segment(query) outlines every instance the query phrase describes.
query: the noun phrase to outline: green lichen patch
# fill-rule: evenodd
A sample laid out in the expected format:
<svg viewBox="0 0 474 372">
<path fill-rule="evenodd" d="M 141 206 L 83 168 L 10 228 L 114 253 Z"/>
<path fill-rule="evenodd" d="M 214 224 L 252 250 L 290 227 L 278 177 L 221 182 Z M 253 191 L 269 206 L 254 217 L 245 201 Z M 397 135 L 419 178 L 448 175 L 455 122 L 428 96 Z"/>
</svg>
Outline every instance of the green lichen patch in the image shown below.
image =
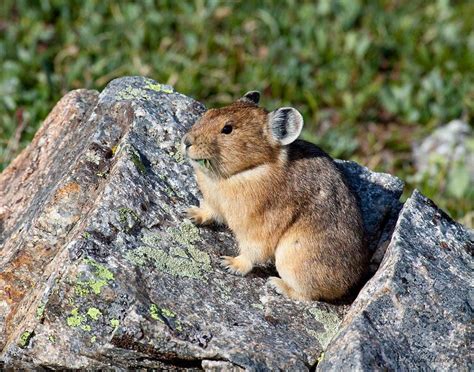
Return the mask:
<svg viewBox="0 0 474 372">
<path fill-rule="evenodd" d="M 170 154 L 175 161 L 179 164 L 180 164 L 184 163 L 185 159 L 185 158 L 181 152 L 182 151 L 177 151 L 175 152 L 171 152 Z"/>
<path fill-rule="evenodd" d="M 179 227 L 171 227 L 167 229 L 168 234 L 170 234 L 174 240 L 183 245 L 187 247 L 192 247 L 194 242 L 198 241 L 200 238 L 199 230 L 196 226 L 191 223 L 187 222 L 183 222 Z"/>
<path fill-rule="evenodd" d="M 53 344 L 57 343 L 56 342 L 56 337 L 53 335 L 49 335 L 48 338 L 49 342 Z"/>
<path fill-rule="evenodd" d="M 85 325 L 81 325 L 80 328 L 83 330 L 87 332 L 90 332 L 92 329 L 90 325 L 86 324 Z"/>
<path fill-rule="evenodd" d="M 86 231 L 86 232 L 83 233 L 82 236 L 85 240 L 86 238 L 86 240 L 91 238 L 91 234 L 90 233 Z"/>
<path fill-rule="evenodd" d="M 43 317 L 45 308 L 45 304 L 41 304 L 37 307 L 36 312 L 36 318 L 41 319 Z"/>
<path fill-rule="evenodd" d="M 92 319 L 94 320 L 98 320 L 102 314 L 102 312 L 98 309 L 94 307 L 89 307 L 87 311 L 87 315 Z"/>
<path fill-rule="evenodd" d="M 93 345 L 96 341 L 96 336 L 92 336 L 90 339 L 90 341 Z"/>
<path fill-rule="evenodd" d="M 125 207 L 121 207 L 123 208 L 119 208 L 118 213 L 119 217 L 118 218 L 120 223 L 123 227 L 124 232 L 130 232 L 139 221 L 140 223 L 140 219 L 135 211 Z"/>
<path fill-rule="evenodd" d="M 30 331 L 24 331 L 20 336 L 20 337 L 17 344 L 21 348 L 26 348 L 29 344 L 30 341 L 34 334 L 34 332 Z"/>
<path fill-rule="evenodd" d="M 129 251 L 125 255 L 126 259 L 138 266 L 143 266 L 150 262 L 155 268 L 176 276 L 198 279 L 204 279 L 204 273 L 211 271 L 211 259 L 207 253 L 196 248 L 193 243 L 200 239 L 199 230 L 193 225 L 189 223 L 184 223 L 177 227 L 168 228 L 163 236 L 156 234 L 147 234 L 143 236 L 141 240 L 145 245 Z M 162 242 L 170 239 L 185 247 L 186 249 L 168 244 L 169 248 L 167 250 Z"/>
<path fill-rule="evenodd" d="M 83 262 L 89 266 L 92 270 L 93 278 L 89 278 L 85 280 L 78 279 L 74 284 L 74 289 L 75 295 L 81 297 L 87 297 L 90 293 L 99 294 L 104 286 L 107 286 L 111 282 L 115 280 L 114 274 L 107 268 L 104 265 L 100 264 L 91 258 L 85 258 Z"/>
<path fill-rule="evenodd" d="M 100 156 L 96 152 L 89 150 L 85 155 L 87 161 L 88 161 L 96 165 L 99 165 L 101 160 L 102 160 Z"/>
<path fill-rule="evenodd" d="M 149 313 L 152 319 L 157 320 L 163 322 L 162 318 L 160 316 L 159 310 L 157 305 L 155 304 L 151 304 L 149 309 Z"/>
<path fill-rule="evenodd" d="M 308 332 L 319 341 L 319 342 L 324 350 L 329 343 L 329 342 L 335 335 L 339 329 L 339 326 L 341 322 L 340 318 L 336 314 L 316 308 L 312 308 L 308 310 L 318 322 L 322 323 L 324 328 L 324 332 L 317 332 L 313 330 L 309 330 Z"/>
<path fill-rule="evenodd" d="M 317 361 L 318 364 L 323 361 L 325 353 L 323 352 L 325 351 L 323 351 L 318 358 Z"/>
<path fill-rule="evenodd" d="M 185 258 L 178 256 L 173 256 L 164 251 L 159 248 L 155 248 L 147 246 L 142 246 L 138 248 L 127 252 L 125 256 L 126 259 L 138 266 L 143 266 L 146 262 L 150 262 L 156 269 L 163 271 L 175 276 L 186 277 L 197 279 L 203 279 L 203 272 L 212 270 L 210 266 L 193 260 L 189 258 Z"/>
<path fill-rule="evenodd" d="M 157 92 L 161 92 L 169 94 L 174 92 L 173 88 L 171 86 L 157 83 L 150 83 L 145 86 L 146 89 L 149 89 Z"/>
<path fill-rule="evenodd" d="M 91 258 L 87 258 L 83 260 L 85 261 L 84 262 L 93 268 L 97 277 L 104 280 L 108 281 L 112 281 L 115 280 L 114 274 L 102 264 L 100 264 Z"/>
<path fill-rule="evenodd" d="M 154 234 L 148 233 L 150 234 L 145 234 L 141 239 L 142 242 L 146 245 L 153 247 L 158 246 L 161 241 L 161 238 L 159 234 Z"/>
<path fill-rule="evenodd" d="M 118 98 L 116 99 L 129 100 L 133 100 L 137 99 L 146 98 L 146 91 L 140 88 L 131 87 L 127 87 L 122 90 L 118 92 L 116 96 Z"/>
<path fill-rule="evenodd" d="M 209 255 L 205 252 L 198 249 L 193 246 L 189 246 L 191 247 L 188 247 L 188 251 L 194 260 L 200 263 L 205 267 L 210 269 L 211 265 L 210 267 L 211 261 Z"/>
<path fill-rule="evenodd" d="M 161 308 L 155 304 L 151 304 L 149 310 L 150 317 L 155 320 L 165 323 L 171 328 L 177 331 L 182 332 L 182 326 L 180 322 L 177 318 L 177 315 L 171 310 L 165 307 Z"/>
<path fill-rule="evenodd" d="M 89 284 L 88 282 L 78 281 L 74 284 L 74 291 L 76 295 L 80 297 L 84 297 L 88 295 L 90 293 L 89 288 Z"/>
<path fill-rule="evenodd" d="M 74 308 L 70 313 L 71 314 L 67 319 L 67 325 L 70 327 L 74 328 L 79 327 L 85 323 L 86 319 L 84 315 L 79 314 L 79 310 L 78 308 Z"/>
<path fill-rule="evenodd" d="M 172 311 L 169 309 L 165 308 L 161 308 L 161 311 L 164 316 L 168 318 L 175 318 L 176 316 L 176 314 Z"/>
<path fill-rule="evenodd" d="M 88 281 L 89 286 L 93 293 L 96 294 L 100 294 L 102 288 L 108 284 L 107 281 L 103 280 L 99 279 L 101 280 L 92 280 Z"/>
<path fill-rule="evenodd" d="M 110 324 L 113 328 L 117 328 L 120 324 L 120 321 L 118 319 L 112 318 L 114 319 L 110 319 Z"/>
</svg>

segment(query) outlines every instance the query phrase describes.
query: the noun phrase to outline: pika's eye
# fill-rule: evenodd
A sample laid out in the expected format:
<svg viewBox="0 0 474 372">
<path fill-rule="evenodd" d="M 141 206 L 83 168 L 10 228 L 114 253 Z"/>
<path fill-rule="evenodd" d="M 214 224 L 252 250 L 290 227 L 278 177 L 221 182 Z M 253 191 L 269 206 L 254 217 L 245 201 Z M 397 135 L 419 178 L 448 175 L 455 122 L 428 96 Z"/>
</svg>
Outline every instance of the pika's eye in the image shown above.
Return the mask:
<svg viewBox="0 0 474 372">
<path fill-rule="evenodd" d="M 233 129 L 232 125 L 228 124 L 226 125 L 222 128 L 221 133 L 225 134 L 229 134 L 231 133 Z"/>
</svg>

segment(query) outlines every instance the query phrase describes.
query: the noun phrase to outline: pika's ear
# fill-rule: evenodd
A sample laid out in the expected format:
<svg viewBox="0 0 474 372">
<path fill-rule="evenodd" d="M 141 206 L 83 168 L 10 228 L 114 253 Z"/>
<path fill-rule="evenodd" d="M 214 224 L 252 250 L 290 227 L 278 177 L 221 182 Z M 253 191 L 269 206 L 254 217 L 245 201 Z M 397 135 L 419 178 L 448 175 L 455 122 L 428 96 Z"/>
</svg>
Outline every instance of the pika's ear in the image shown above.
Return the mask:
<svg viewBox="0 0 474 372">
<path fill-rule="evenodd" d="M 304 123 L 302 115 L 295 109 L 291 107 L 283 107 L 269 113 L 269 126 L 271 135 L 282 145 L 287 145 L 295 141 L 301 132 Z"/>
<path fill-rule="evenodd" d="M 260 98 L 260 92 L 256 91 L 250 91 L 246 93 L 237 101 L 241 102 L 252 103 L 250 104 L 258 105 Z"/>
</svg>

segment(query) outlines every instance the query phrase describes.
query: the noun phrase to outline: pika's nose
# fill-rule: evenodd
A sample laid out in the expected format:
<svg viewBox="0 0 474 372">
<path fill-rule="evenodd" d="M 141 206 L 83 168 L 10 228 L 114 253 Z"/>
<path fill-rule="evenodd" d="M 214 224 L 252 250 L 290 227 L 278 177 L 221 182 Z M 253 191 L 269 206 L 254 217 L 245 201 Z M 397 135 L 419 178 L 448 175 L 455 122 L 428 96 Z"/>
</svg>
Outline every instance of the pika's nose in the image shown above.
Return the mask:
<svg viewBox="0 0 474 372">
<path fill-rule="evenodd" d="M 188 148 L 192 145 L 192 143 L 188 135 L 185 135 L 183 138 L 183 144 L 186 150 Z"/>
</svg>

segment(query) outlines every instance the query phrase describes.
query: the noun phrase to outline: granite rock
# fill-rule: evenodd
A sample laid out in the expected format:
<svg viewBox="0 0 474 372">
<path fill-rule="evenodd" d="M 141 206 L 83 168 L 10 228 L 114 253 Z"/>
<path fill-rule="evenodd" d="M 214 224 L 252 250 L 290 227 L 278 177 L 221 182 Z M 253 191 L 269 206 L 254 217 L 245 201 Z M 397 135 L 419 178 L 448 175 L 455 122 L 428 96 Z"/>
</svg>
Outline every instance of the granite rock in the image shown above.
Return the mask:
<svg viewBox="0 0 474 372">
<path fill-rule="evenodd" d="M 184 217 L 185 208 L 197 204 L 199 194 L 190 165 L 185 162 L 178 149 L 181 136 L 204 111 L 204 105 L 148 78 L 132 77 L 113 80 L 102 93 L 81 90 L 68 93 L 52 111 L 30 145 L 0 176 L 0 368 L 130 368 L 270 370 L 277 369 L 307 370 L 314 367 L 320 355 L 336 332 L 348 306 L 286 300 L 265 284 L 269 268 L 256 269 L 246 277 L 232 276 L 219 267 L 219 256 L 235 253 L 235 241 L 225 228 L 197 228 Z M 361 202 L 370 250 L 386 245 L 400 208 L 399 199 L 404 183 L 391 175 L 377 174 L 352 162 L 339 162 Z"/>
<path fill-rule="evenodd" d="M 419 192 L 415 190 L 402 209 L 392 238 L 380 267 L 375 275 L 364 287 L 346 315 L 340 330 L 324 354 L 324 358 L 318 365 L 318 370 L 325 371 L 358 370 L 470 370 L 474 367 L 472 349 L 472 325 L 474 302 L 473 267 L 474 233 L 454 221 Z"/>
</svg>

